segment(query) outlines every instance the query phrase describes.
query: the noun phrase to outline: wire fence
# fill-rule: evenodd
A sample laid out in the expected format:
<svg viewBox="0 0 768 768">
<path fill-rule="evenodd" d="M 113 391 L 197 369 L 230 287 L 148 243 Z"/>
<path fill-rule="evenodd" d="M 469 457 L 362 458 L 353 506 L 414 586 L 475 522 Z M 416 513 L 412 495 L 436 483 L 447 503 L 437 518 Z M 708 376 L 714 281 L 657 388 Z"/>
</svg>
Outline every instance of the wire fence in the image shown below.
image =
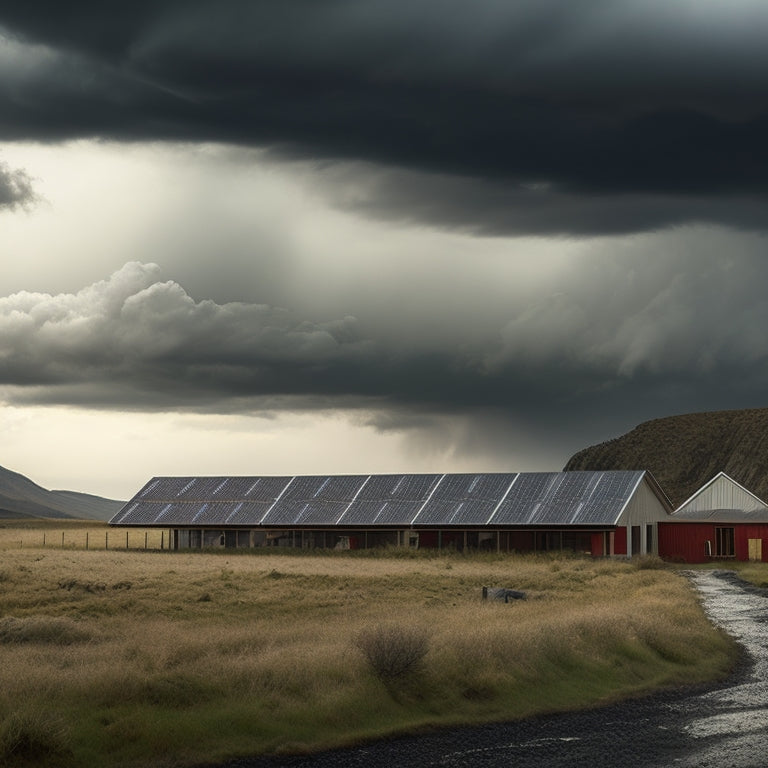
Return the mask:
<svg viewBox="0 0 768 768">
<path fill-rule="evenodd" d="M 153 529 L 107 529 L 103 527 L 83 528 L 72 527 L 67 529 L 45 528 L 20 528 L 7 526 L 0 528 L 0 549 L 38 548 L 85 550 L 162 550 L 168 549 L 169 541 L 168 531 Z"/>
</svg>

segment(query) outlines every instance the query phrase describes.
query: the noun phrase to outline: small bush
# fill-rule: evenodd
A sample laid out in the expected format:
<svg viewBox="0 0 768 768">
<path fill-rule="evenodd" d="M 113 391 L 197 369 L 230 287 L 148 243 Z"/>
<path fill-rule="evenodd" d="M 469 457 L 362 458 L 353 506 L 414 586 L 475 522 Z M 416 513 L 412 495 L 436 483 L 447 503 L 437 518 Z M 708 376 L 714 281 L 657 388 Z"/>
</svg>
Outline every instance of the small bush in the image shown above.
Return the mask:
<svg viewBox="0 0 768 768">
<path fill-rule="evenodd" d="M 59 581 L 59 588 L 69 591 L 75 589 L 90 593 L 98 593 L 105 592 L 107 588 L 106 584 L 99 582 L 82 582 L 76 579 L 68 579 Z"/>
<path fill-rule="evenodd" d="M 421 669 L 425 657 L 429 649 L 429 639 L 426 633 L 419 628 L 413 627 L 408 628 L 397 625 L 381 625 L 362 632 L 357 637 L 355 643 L 365 658 L 375 676 L 385 682 L 393 681 L 417 672 Z"/>
<path fill-rule="evenodd" d="M 65 765 L 67 756 L 72 753 L 67 744 L 67 736 L 64 726 L 45 712 L 29 711 L 11 713 L 0 722 L 0 766 L 19 766 L 48 764 Z"/>
<path fill-rule="evenodd" d="M 658 570 L 665 569 L 667 566 L 665 562 L 657 555 L 650 554 L 648 555 L 644 555 L 633 558 L 633 565 L 639 570 Z"/>
<path fill-rule="evenodd" d="M 47 617 L 33 617 L 23 618 L 5 617 L 0 620 L 0 644 L 43 643 L 58 645 L 70 645 L 90 641 L 92 637 L 91 633 L 80 627 L 73 621 L 65 618 Z"/>
</svg>

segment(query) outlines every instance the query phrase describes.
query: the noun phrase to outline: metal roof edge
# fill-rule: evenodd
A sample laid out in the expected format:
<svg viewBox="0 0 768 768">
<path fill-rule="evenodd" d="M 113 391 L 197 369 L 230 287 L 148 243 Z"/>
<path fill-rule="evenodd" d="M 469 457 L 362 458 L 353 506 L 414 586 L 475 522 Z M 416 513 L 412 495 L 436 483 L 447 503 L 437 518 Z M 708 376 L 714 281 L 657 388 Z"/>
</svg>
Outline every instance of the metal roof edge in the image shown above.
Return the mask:
<svg viewBox="0 0 768 768">
<path fill-rule="evenodd" d="M 668 516 L 672 514 L 672 505 L 669 498 L 653 475 L 649 470 L 628 470 L 638 474 L 637 480 L 615 519 L 613 524 L 618 525 L 620 520 L 626 509 L 640 485 L 644 480 L 648 482 L 649 487 L 662 504 Z"/>
<path fill-rule="evenodd" d="M 649 484 L 654 492 L 660 500 L 665 508 L 668 514 L 671 514 L 674 508 L 671 500 L 661 485 L 650 470 L 642 470 L 644 477 L 648 480 Z"/>
</svg>

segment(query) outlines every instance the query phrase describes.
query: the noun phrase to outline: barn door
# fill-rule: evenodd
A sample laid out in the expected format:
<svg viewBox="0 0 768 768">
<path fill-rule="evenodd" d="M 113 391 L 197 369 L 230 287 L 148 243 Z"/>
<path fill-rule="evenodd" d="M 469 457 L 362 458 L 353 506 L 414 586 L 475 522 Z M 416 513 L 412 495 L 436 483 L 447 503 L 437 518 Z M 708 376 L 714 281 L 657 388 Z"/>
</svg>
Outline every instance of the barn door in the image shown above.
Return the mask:
<svg viewBox="0 0 768 768">
<path fill-rule="evenodd" d="M 748 556 L 750 561 L 762 561 L 762 539 L 754 539 L 750 538 L 748 541 Z"/>
</svg>

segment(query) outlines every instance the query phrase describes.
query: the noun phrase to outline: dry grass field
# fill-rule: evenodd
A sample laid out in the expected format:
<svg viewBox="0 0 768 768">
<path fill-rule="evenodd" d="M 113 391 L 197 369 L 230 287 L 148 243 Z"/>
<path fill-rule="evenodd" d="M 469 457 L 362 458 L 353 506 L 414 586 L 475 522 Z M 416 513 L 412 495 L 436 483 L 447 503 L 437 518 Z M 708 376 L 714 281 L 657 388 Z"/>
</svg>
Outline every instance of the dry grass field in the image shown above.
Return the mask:
<svg viewBox="0 0 768 768">
<path fill-rule="evenodd" d="M 589 559 L 451 555 L 253 554 L 143 551 L 143 532 L 129 550 L 68 547 L 54 524 L 49 530 L 59 545 L 35 543 L 28 529 L 7 527 L 0 532 L 0 765 L 153 767 L 195 765 L 240 755 L 315 750 L 430 726 L 509 719 L 590 705 L 667 686 L 698 682 L 724 675 L 736 659 L 735 644 L 709 625 L 685 578 L 651 560 L 632 563 Z M 529 599 L 507 603 L 480 599 L 483 585 L 525 590 Z"/>
</svg>

